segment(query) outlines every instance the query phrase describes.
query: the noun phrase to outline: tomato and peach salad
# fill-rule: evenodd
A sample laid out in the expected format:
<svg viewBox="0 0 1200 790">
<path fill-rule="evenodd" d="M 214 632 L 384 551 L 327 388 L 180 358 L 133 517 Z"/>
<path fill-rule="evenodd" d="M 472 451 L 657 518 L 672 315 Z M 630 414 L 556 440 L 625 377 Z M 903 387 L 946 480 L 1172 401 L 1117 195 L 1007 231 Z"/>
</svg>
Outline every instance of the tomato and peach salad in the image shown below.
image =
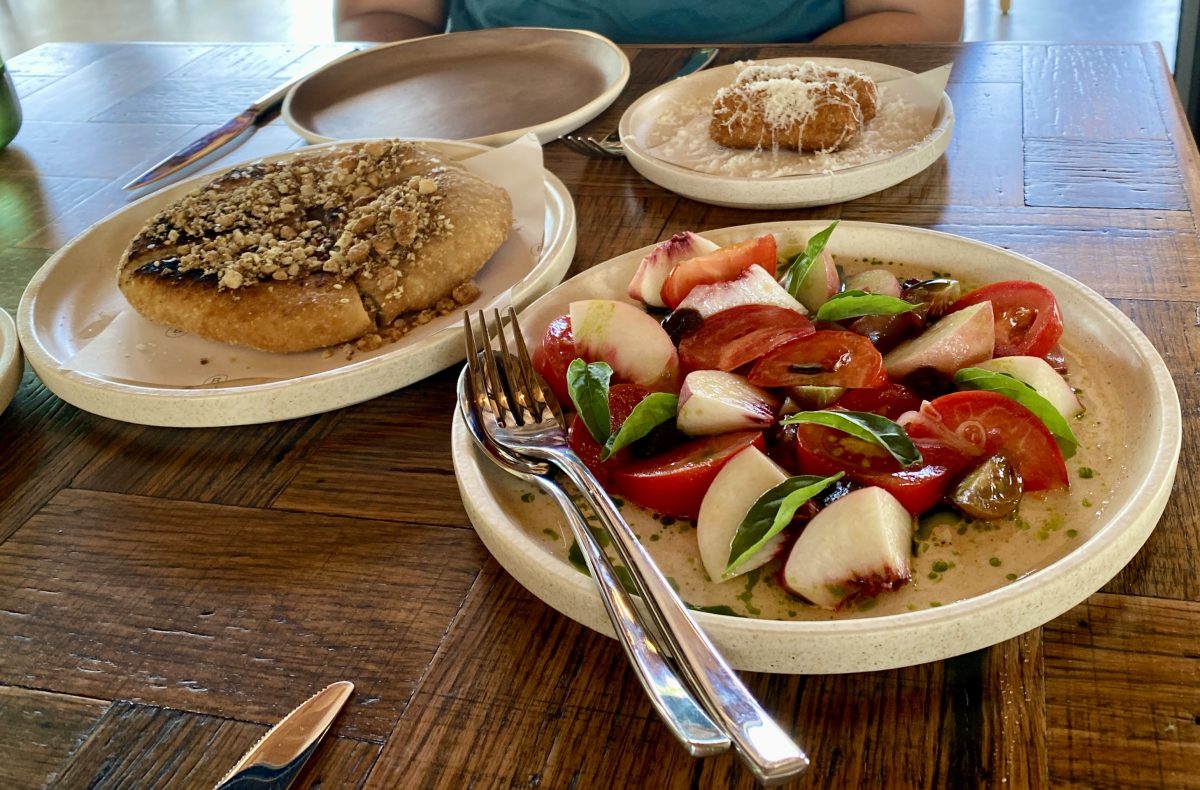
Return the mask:
<svg viewBox="0 0 1200 790">
<path fill-rule="evenodd" d="M 1065 460 L 1077 443 L 1069 424 L 1083 409 L 1063 375 L 1062 315 L 1052 291 L 1030 281 L 1000 281 L 965 292 L 953 278 L 902 281 L 878 267 L 844 277 L 825 246 L 836 223 L 812 237 L 803 251 L 782 261 L 771 233 L 722 247 L 689 231 L 659 244 L 642 260 L 628 287 L 629 302 L 603 299 L 579 300 L 546 326 L 532 353 L 534 367 L 570 414 L 569 443 L 608 492 L 655 513 L 695 521 L 699 557 L 711 581 L 723 582 L 781 557 L 779 579 L 785 590 L 810 603 L 835 611 L 902 587 L 910 580 L 913 519 L 935 508 L 953 508 L 973 519 L 998 519 L 1014 513 L 1025 493 L 1067 489 Z"/>
</svg>

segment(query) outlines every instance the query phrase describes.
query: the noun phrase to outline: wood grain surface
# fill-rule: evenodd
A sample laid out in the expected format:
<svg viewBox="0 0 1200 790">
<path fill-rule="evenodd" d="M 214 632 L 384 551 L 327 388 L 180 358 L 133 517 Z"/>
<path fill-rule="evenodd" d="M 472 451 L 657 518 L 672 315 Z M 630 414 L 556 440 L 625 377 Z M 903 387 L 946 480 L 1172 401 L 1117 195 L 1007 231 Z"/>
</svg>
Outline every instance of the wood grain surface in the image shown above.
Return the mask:
<svg viewBox="0 0 1200 790">
<path fill-rule="evenodd" d="M 357 690 L 297 787 L 450 788 L 754 787 L 751 775 L 730 755 L 695 761 L 679 749 L 649 707 L 616 643 L 559 615 L 509 577 L 476 537 L 461 502 L 449 454 L 455 368 L 396 392 L 338 411 L 269 425 L 189 430 L 148 427 L 96 417 L 62 401 L 27 370 L 15 400 L 0 416 L 0 787 L 210 787 L 268 726 L 330 680 L 351 679 Z M 716 63 L 797 53 L 859 58 L 920 70 L 950 62 L 957 126 L 947 155 L 904 183 L 849 203 L 781 212 L 720 208 L 680 198 L 640 178 L 625 161 L 584 159 L 555 142 L 544 147 L 546 165 L 568 185 L 578 212 L 578 245 L 571 274 L 678 232 L 782 219 L 844 218 L 936 228 L 1013 249 L 1072 275 L 1110 299 L 1146 333 L 1171 368 L 1183 408 L 1184 443 L 1175 490 L 1158 527 L 1135 559 L 1099 592 L 1041 628 L 984 650 L 934 663 L 881 672 L 823 676 L 743 674 L 751 689 L 815 759 L 811 771 L 788 785 L 799 788 L 1045 788 L 1200 788 L 1200 419 L 1200 253 L 1196 222 L 1200 185 L 1197 150 L 1157 46 L 989 43 L 890 47 L 724 46 Z M 21 134 L 0 156 L 0 307 L 13 312 L 32 273 L 71 237 L 132 200 L 119 186 L 170 151 L 223 122 L 264 92 L 347 51 L 346 45 L 50 44 L 9 61 L 26 113 Z M 684 47 L 631 47 L 632 78 L 620 98 L 582 131 L 607 133 L 637 96 L 667 80 L 689 53 Z M 277 120 L 211 167 L 303 144 Z"/>
</svg>

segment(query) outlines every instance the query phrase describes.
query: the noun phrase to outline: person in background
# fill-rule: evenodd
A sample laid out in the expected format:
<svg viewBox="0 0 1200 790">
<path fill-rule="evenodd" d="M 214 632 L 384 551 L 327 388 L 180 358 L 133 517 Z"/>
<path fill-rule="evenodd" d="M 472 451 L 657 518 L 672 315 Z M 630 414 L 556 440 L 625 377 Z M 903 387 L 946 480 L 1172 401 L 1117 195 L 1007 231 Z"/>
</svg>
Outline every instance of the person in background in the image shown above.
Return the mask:
<svg viewBox="0 0 1200 790">
<path fill-rule="evenodd" d="M 874 43 L 956 41 L 961 35 L 964 0 L 792 0 L 788 2 L 655 2 L 651 0 L 420 0 L 335 0 L 336 35 L 340 40 L 391 41 L 448 32 L 506 26 L 526 26 L 587 29 L 601 34 L 619 43 L 821 42 L 826 43 Z"/>
</svg>

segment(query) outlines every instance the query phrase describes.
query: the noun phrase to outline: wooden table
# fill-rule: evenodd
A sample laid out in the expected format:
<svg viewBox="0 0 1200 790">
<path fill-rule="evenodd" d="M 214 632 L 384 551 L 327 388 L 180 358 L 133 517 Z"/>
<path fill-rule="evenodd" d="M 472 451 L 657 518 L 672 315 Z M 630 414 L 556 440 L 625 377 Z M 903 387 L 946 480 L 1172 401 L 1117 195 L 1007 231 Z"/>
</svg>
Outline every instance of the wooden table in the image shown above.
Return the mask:
<svg viewBox="0 0 1200 790">
<path fill-rule="evenodd" d="M 303 778 L 303 787 L 751 787 L 752 778 L 731 755 L 694 762 L 677 747 L 645 701 L 615 642 L 579 627 L 526 592 L 499 567 L 476 537 L 461 505 L 448 451 L 455 369 L 353 408 L 278 424 L 213 430 L 152 428 L 99 418 L 61 402 L 28 371 L 14 403 L 0 417 L 0 786 L 210 786 L 267 727 L 313 691 L 335 679 L 351 679 L 358 690 Z M 847 204 L 778 213 L 723 209 L 684 200 L 643 180 L 623 161 L 584 160 L 556 143 L 545 147 L 547 165 L 570 187 L 579 213 L 579 242 L 573 273 L 678 231 L 788 218 L 846 218 L 937 228 L 1014 249 L 1077 277 L 1116 303 L 1162 350 L 1183 402 L 1185 440 L 1175 496 L 1145 548 L 1104 590 L 1042 628 L 980 652 L 901 670 L 837 676 L 745 675 L 749 685 L 816 760 L 796 787 L 1200 787 L 1200 552 L 1197 435 L 1200 425 L 1200 257 L 1197 153 L 1157 46 L 965 44 L 876 48 L 726 47 L 717 62 L 804 52 L 866 58 L 917 70 L 954 60 L 955 139 L 944 158 L 899 186 Z M 314 68 L 345 47 L 250 45 L 63 44 L 42 46 L 9 62 L 24 102 L 27 124 L 0 160 L 0 306 L 14 312 L 24 283 L 57 247 L 128 200 L 118 185 L 169 151 L 227 118 L 286 77 Z M 634 98 L 667 78 L 684 60 L 680 48 L 630 48 L 634 74 L 624 94 L 587 130 L 607 132 Z M 277 122 L 227 157 L 230 162 L 295 146 L 298 138 Z"/>
</svg>

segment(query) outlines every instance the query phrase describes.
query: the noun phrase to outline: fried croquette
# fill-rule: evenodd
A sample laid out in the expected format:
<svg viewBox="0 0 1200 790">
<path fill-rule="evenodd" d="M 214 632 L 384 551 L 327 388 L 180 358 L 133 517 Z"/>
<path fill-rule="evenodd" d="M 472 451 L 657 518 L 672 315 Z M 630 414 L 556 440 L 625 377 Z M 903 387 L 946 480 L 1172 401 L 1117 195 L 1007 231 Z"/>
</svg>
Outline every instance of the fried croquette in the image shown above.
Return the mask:
<svg viewBox="0 0 1200 790">
<path fill-rule="evenodd" d="M 875 115 L 878 107 L 878 90 L 873 80 L 853 70 L 826 66 L 809 61 L 801 64 L 752 64 L 741 71 L 733 85 L 720 89 L 714 98 L 709 134 L 714 141 L 727 147 L 743 149 L 788 148 L 804 151 L 835 151 L 847 145 Z"/>
</svg>

